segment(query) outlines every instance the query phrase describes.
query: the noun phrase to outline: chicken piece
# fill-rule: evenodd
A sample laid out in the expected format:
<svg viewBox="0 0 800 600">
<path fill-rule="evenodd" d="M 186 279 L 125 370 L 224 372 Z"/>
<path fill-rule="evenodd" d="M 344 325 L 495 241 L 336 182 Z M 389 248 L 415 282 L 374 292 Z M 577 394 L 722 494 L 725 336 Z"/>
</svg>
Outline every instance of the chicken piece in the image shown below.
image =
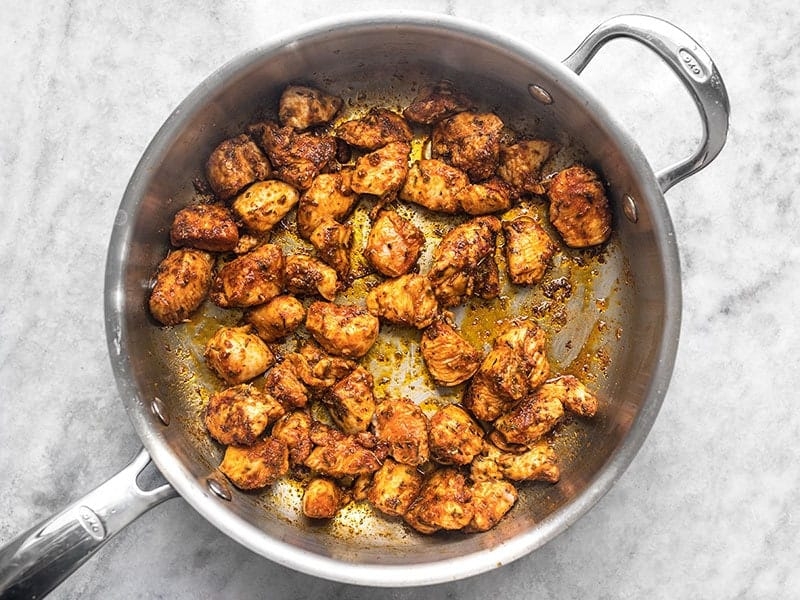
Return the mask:
<svg viewBox="0 0 800 600">
<path fill-rule="evenodd" d="M 460 209 L 471 215 L 483 215 L 506 210 L 512 206 L 512 188 L 500 178 L 495 176 L 480 183 L 471 184 L 459 190 L 456 194 L 455 199 Z"/>
<path fill-rule="evenodd" d="M 512 186 L 516 197 L 524 193 L 530 193 L 540 195 L 544 195 L 544 188 L 541 182 L 540 177 L 542 166 L 550 157 L 554 155 L 558 148 L 554 142 L 543 140 L 523 140 L 514 144 L 501 147 L 497 172 L 502 179 Z"/>
<path fill-rule="evenodd" d="M 315 301 L 310 305 L 307 312 L 306 327 L 316 341 L 329 353 L 350 358 L 359 358 L 365 355 L 377 339 L 380 324 L 378 318 L 371 314 L 366 309 L 353 305 L 339 305 L 328 302 Z"/>
<path fill-rule="evenodd" d="M 472 293 L 473 295 L 486 300 L 495 298 L 499 296 L 501 289 L 500 284 L 499 269 L 493 252 L 478 263 L 474 272 Z"/>
<path fill-rule="evenodd" d="M 318 225 L 311 235 L 309 240 L 316 251 L 320 259 L 335 270 L 339 279 L 346 279 L 350 272 L 350 251 L 353 239 L 353 227 L 348 224 L 341 224 L 331 219 L 327 219 Z"/>
<path fill-rule="evenodd" d="M 274 176 L 300 190 L 308 189 L 315 178 L 336 154 L 336 140 L 330 136 L 311 133 L 298 133 L 290 126 L 280 127 L 271 120 L 249 126 L 248 131 L 258 142 L 265 151 L 274 168 Z"/>
<path fill-rule="evenodd" d="M 274 342 L 282 339 L 297 329 L 305 320 L 305 309 L 298 299 L 290 295 L 280 295 L 259 306 L 248 310 L 244 316 L 245 321 L 253 326 L 257 335 L 267 342 Z"/>
<path fill-rule="evenodd" d="M 387 458 L 375 473 L 371 483 L 367 490 L 366 497 L 370 504 L 382 512 L 391 516 L 403 516 L 418 495 L 422 486 L 423 476 L 414 466 L 397 462 L 391 458 Z"/>
<path fill-rule="evenodd" d="M 188 247 L 215 252 L 225 252 L 232 251 L 237 245 L 239 241 L 239 232 L 229 210 L 225 206 L 218 204 L 196 204 L 184 208 L 177 212 L 173 220 L 170 230 L 170 240 L 172 245 L 176 247 Z"/>
<path fill-rule="evenodd" d="M 332 301 L 336 296 L 340 288 L 337 274 L 335 270 L 321 261 L 311 256 L 302 254 L 291 254 L 286 257 L 284 269 L 286 289 L 292 294 L 312 296 L 317 295 Z"/>
<path fill-rule="evenodd" d="M 497 458 L 497 463 L 506 479 L 514 481 L 544 481 L 556 484 L 560 478 L 560 472 L 555 451 L 546 441 L 540 440 L 523 452 L 518 454 L 505 452 L 501 452 Z"/>
<path fill-rule="evenodd" d="M 293 186 L 283 181 L 271 179 L 271 180 L 257 182 L 248 187 L 235 198 L 232 204 L 233 211 L 246 228 L 255 233 L 262 234 L 269 232 L 299 201 L 300 194 Z"/>
<path fill-rule="evenodd" d="M 509 346 L 524 366 L 529 390 L 533 390 L 546 380 L 550 372 L 549 362 L 547 358 L 546 347 L 547 340 L 545 331 L 532 320 L 520 319 L 513 319 L 495 339 L 494 346 L 498 347 L 502 345 Z"/>
<path fill-rule="evenodd" d="M 466 172 L 472 182 L 485 180 L 495 173 L 499 163 L 500 146 L 504 125 L 501 119 L 492 113 L 461 112 L 438 123 L 434 128 L 432 134 L 432 157 L 438 158 Z"/>
<path fill-rule="evenodd" d="M 337 173 L 323 173 L 316 177 L 310 186 L 301 196 L 297 212 L 297 222 L 298 232 L 304 239 L 309 239 L 313 232 L 323 223 L 330 220 L 340 222 L 349 214 L 358 198 L 351 188 L 352 170 L 344 169 Z"/>
<path fill-rule="evenodd" d="M 604 187 L 597 174 L 592 170 L 583 166 L 573 166 L 561 171 L 549 182 L 547 193 L 550 201 L 549 210 L 549 220 L 560 234 L 567 246 L 574 248 L 582 248 L 602 244 L 611 236 L 611 212 Z"/>
<path fill-rule="evenodd" d="M 400 199 L 418 204 L 430 210 L 450 214 L 456 214 L 461 208 L 458 198 L 459 192 L 470 183 L 466 173 L 440 160 L 434 159 L 422 159 L 412 164 L 399 194 Z"/>
<path fill-rule="evenodd" d="M 275 423 L 270 436 L 285 444 L 288 449 L 288 459 L 291 466 L 302 465 L 311 452 L 313 446 L 310 435 L 312 423 L 312 418 L 307 410 L 295 410 L 286 414 Z"/>
<path fill-rule="evenodd" d="M 314 126 L 325 124 L 331 121 L 342 107 L 343 102 L 341 98 L 318 89 L 304 86 L 288 85 L 280 96 L 278 114 L 281 124 L 299 130 L 304 130 Z"/>
<path fill-rule="evenodd" d="M 474 294 L 477 277 L 481 271 L 480 266 L 481 262 L 494 257 L 496 237 L 501 227 L 500 221 L 495 216 L 479 216 L 448 231 L 433 252 L 432 263 L 428 276 L 441 307 L 445 308 L 458 305 Z"/>
<path fill-rule="evenodd" d="M 461 529 L 468 525 L 472 519 L 474 513 L 470 502 L 472 497 L 463 474 L 453 468 L 442 468 L 432 472 L 424 479 L 418 495 L 405 514 L 404 519 L 409 525 L 421 533 L 430 534 L 442 529 L 449 530 L 456 530 Z"/>
<path fill-rule="evenodd" d="M 210 296 L 212 302 L 224 308 L 244 308 L 262 304 L 282 294 L 284 285 L 284 257 L 280 247 L 273 244 L 264 244 L 251 251 L 225 264 L 217 273 L 212 284 Z"/>
<path fill-rule="evenodd" d="M 512 220 L 503 222 L 503 229 L 505 236 L 505 248 L 506 260 L 509 278 L 516 285 L 532 285 L 540 282 L 551 262 L 557 248 L 544 228 L 531 217 L 522 215 L 517 217 Z"/>
<path fill-rule="evenodd" d="M 422 465 L 429 460 L 429 436 L 428 432 L 429 424 L 428 419 L 419 406 L 407 398 L 385 399 L 377 405 L 375 412 L 374 432 L 377 437 L 388 444 L 390 455 L 399 463 L 414 466 Z"/>
<path fill-rule="evenodd" d="M 384 146 L 357 159 L 351 181 L 351 189 L 355 192 L 361 194 L 371 194 L 385 199 L 394 197 L 403 184 L 409 171 L 408 158 L 411 148 L 407 142 L 390 142 Z"/>
<path fill-rule="evenodd" d="M 376 406 L 373 388 L 374 381 L 372 376 L 364 367 L 358 366 L 344 378 L 339 381 L 323 395 L 322 400 L 328 407 L 333 420 L 343 432 L 348 434 L 366 431 L 372 421 Z"/>
<path fill-rule="evenodd" d="M 219 469 L 236 487 L 245 490 L 255 490 L 271 485 L 288 472 L 288 449 L 284 443 L 272 437 L 268 437 L 248 447 L 228 446 Z"/>
<path fill-rule="evenodd" d="M 192 249 L 180 249 L 169 253 L 159 265 L 155 273 L 155 282 L 149 298 L 149 309 L 153 317 L 164 325 L 175 325 L 188 319 L 199 307 L 208 295 L 212 283 L 214 259 L 208 252 Z"/>
<path fill-rule="evenodd" d="M 544 386 L 540 386 L 530 395 L 525 397 L 510 411 L 500 416 L 494 423 L 495 428 L 490 437 L 493 443 L 502 449 L 510 449 L 521 446 L 531 447 L 543 436 L 552 430 L 564 415 L 564 410 L 559 393 L 555 393 Z"/>
<path fill-rule="evenodd" d="M 384 275 L 391 277 L 397 277 L 409 272 L 416 263 L 420 256 L 424 245 L 425 239 L 421 231 L 412 223 L 394 211 L 385 210 L 380 212 L 377 218 L 373 223 L 367 239 L 364 255 L 371 266 Z"/>
<path fill-rule="evenodd" d="M 509 396 L 496 391 L 488 376 L 483 374 L 479 369 L 467 387 L 462 400 L 463 406 L 469 410 L 475 417 L 483 421 L 493 421 L 513 407 L 515 400 Z M 488 360 L 493 356 L 491 350 L 484 360 Z"/>
<path fill-rule="evenodd" d="M 469 533 L 487 531 L 496 525 L 509 511 L 517 501 L 517 491 L 513 484 L 503 480 L 498 479 L 471 483 L 468 489 L 471 495 L 470 505 L 473 513 L 470 523 L 465 527 L 465 531 Z"/>
<path fill-rule="evenodd" d="M 435 84 L 423 87 L 408 107 L 404 110 L 403 115 L 410 121 L 421 124 L 430 125 L 460 112 L 474 110 L 475 106 L 471 99 L 459 91 L 448 81 L 441 81 Z"/>
<path fill-rule="evenodd" d="M 565 409 L 578 415 L 584 417 L 594 417 L 598 409 L 598 400 L 585 386 L 582 382 L 572 375 L 563 375 L 545 382 L 540 388 L 542 394 L 552 394 L 558 396 Z"/>
<path fill-rule="evenodd" d="M 450 465 L 465 465 L 470 463 L 483 449 L 484 432 L 475 420 L 462 408 L 454 404 L 450 404 L 437 411 L 430 419 L 429 435 L 430 453 L 432 459 L 441 464 Z"/>
<path fill-rule="evenodd" d="M 246 135 L 242 134 L 234 138 L 228 139 L 219 144 L 210 155 L 206 164 L 206 176 L 209 184 L 215 195 L 221 200 L 226 200 L 234 196 L 241 190 L 255 181 L 263 180 L 270 176 L 272 171 L 270 163 L 254 141 Z"/>
<path fill-rule="evenodd" d="M 439 385 L 446 386 L 454 386 L 462 383 L 474 375 L 480 366 L 483 357 L 481 351 L 475 348 L 456 331 L 448 316 L 440 315 L 423 333 L 420 343 L 420 349 L 423 360 L 434 381 Z"/>
<path fill-rule="evenodd" d="M 284 359 L 291 364 L 294 371 L 303 383 L 315 392 L 320 392 L 332 386 L 339 380 L 345 377 L 358 365 L 350 360 L 336 356 L 332 356 L 326 353 L 314 343 L 309 342 L 303 345 L 299 352 L 288 353 Z"/>
<path fill-rule="evenodd" d="M 275 361 L 273 354 L 264 342 L 257 335 L 250 333 L 250 326 L 242 327 L 220 327 L 209 340 L 205 347 L 204 356 L 210 368 L 219 376 L 229 384 L 234 385 L 249 381 L 267 370 Z"/>
<path fill-rule="evenodd" d="M 393 323 L 410 326 L 419 329 L 423 329 L 431 325 L 438 312 L 438 304 L 429 280 L 424 276 L 416 274 L 407 274 L 384 282 L 370 290 L 366 298 L 366 307 L 374 315 Z"/>
<path fill-rule="evenodd" d="M 311 440 L 314 446 L 311 452 L 304 462 L 305 466 L 320 474 L 335 478 L 339 478 L 373 473 L 379 469 L 382 461 L 386 458 L 386 449 L 380 445 L 376 437 L 368 432 L 356 434 L 344 434 L 336 429 L 319 422 L 313 422 L 311 429 Z"/>
<path fill-rule="evenodd" d="M 335 131 L 335 136 L 350 145 L 363 150 L 372 151 L 392 142 L 403 142 L 410 143 L 413 137 L 411 129 L 402 116 L 388 109 L 374 106 L 364 117 L 347 121 L 339 125 Z"/>
<path fill-rule="evenodd" d="M 302 497 L 301 506 L 303 514 L 308 518 L 317 519 L 330 519 L 334 517 L 340 508 L 344 505 L 345 495 L 336 483 L 329 479 L 319 477 L 311 480 L 306 486 Z"/>
<path fill-rule="evenodd" d="M 284 414 L 284 409 L 273 396 L 247 384 L 240 384 L 212 394 L 205 409 L 204 421 L 211 436 L 223 445 L 236 445 L 243 446 L 253 444 L 268 426 Z"/>
<path fill-rule="evenodd" d="M 264 388 L 283 406 L 289 408 L 301 408 L 307 405 L 309 398 L 309 390 L 296 372 L 292 361 L 285 359 L 273 367 L 266 375 L 264 381 Z"/>
</svg>

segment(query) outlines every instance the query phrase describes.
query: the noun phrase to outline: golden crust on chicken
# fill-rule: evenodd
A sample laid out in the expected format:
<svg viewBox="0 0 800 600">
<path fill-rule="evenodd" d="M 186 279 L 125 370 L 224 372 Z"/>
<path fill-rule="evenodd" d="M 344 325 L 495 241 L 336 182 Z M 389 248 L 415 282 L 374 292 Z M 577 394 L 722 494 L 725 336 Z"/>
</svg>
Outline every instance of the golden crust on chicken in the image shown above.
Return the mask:
<svg viewBox="0 0 800 600">
<path fill-rule="evenodd" d="M 407 398 L 386 398 L 376 405 L 375 413 L 374 432 L 377 437 L 388 444 L 388 452 L 397 462 L 413 466 L 420 466 L 429 460 L 429 422 L 427 417 L 420 407 Z"/>
<path fill-rule="evenodd" d="M 466 410 L 454 404 L 450 404 L 440 409 L 430 418 L 429 439 L 431 458 L 440 464 L 449 465 L 467 465 L 483 450 L 483 444 L 484 432 L 480 426 Z"/>
<path fill-rule="evenodd" d="M 271 436 L 287 445 L 289 463 L 292 467 L 302 465 L 312 450 L 311 432 L 312 420 L 310 413 L 306 410 L 301 409 L 289 412 L 279 419 L 272 428 Z"/>
<path fill-rule="evenodd" d="M 197 310 L 208 295 L 212 284 L 214 260 L 211 254 L 205 251 L 186 248 L 170 252 L 166 258 L 161 261 L 155 273 L 155 282 L 148 301 L 149 309 L 153 317 L 164 325 L 175 325 L 186 320 Z"/>
<path fill-rule="evenodd" d="M 326 124 L 334 118 L 343 105 L 343 99 L 319 89 L 306 86 L 294 85 L 289 85 L 283 91 L 279 100 L 278 116 L 282 125 L 298 130 L 304 130 L 311 127 Z"/>
<path fill-rule="evenodd" d="M 604 187 L 596 172 L 586 167 L 578 165 L 560 171 L 548 184 L 547 193 L 550 201 L 549 216 L 550 221 L 560 234 L 567 246 L 575 248 L 583 248 L 598 245 L 608 240 L 611 234 L 611 211 Z"/>
<path fill-rule="evenodd" d="M 284 257 L 280 247 L 273 244 L 264 244 L 249 252 L 232 260 L 219 269 L 213 281 L 210 296 L 211 301 L 224 308 L 244 308 L 262 304 L 282 294 L 284 285 Z"/>
<path fill-rule="evenodd" d="M 447 467 L 434 471 L 427 475 L 422 484 L 419 494 L 407 511 L 404 516 L 405 521 L 413 528 L 423 533 L 433 533 L 441 529 L 448 530 L 455 530 L 462 529 L 470 523 L 474 514 L 474 510 L 470 503 L 472 495 L 464 475 L 456 469 Z"/>
<path fill-rule="evenodd" d="M 350 213 L 359 196 L 352 191 L 351 184 L 352 169 L 344 169 L 340 172 L 334 173 L 322 173 L 313 180 L 310 186 L 301 195 L 297 211 L 297 229 L 301 237 L 309 239 L 315 230 L 323 223 L 331 220 L 340 222 Z"/>
<path fill-rule="evenodd" d="M 272 179 L 254 183 L 236 196 L 231 205 L 233 211 L 244 226 L 251 231 L 259 234 L 269 233 L 298 202 L 300 195 L 297 189 L 291 185 L 282 181 Z"/>
<path fill-rule="evenodd" d="M 354 305 L 341 305 L 328 302 L 317 301 L 312 303 L 307 309 L 306 328 L 313 337 L 326 351 L 336 355 L 351 358 L 359 358 L 365 355 L 376 341 L 379 331 L 380 324 L 378 318 L 371 314 L 364 308 Z"/>
<path fill-rule="evenodd" d="M 413 136 L 411 129 L 403 117 L 397 113 L 382 107 L 373 107 L 365 116 L 341 123 L 335 130 L 336 137 L 357 148 L 370 151 L 374 150 L 392 142 L 401 142 L 410 143 Z"/>
<path fill-rule="evenodd" d="M 420 205 L 430 210 L 450 214 L 456 214 L 461 208 L 458 198 L 458 192 L 469 184 L 469 179 L 465 172 L 440 160 L 434 159 L 421 159 L 411 165 L 399 194 L 400 199 Z"/>
<path fill-rule="evenodd" d="M 410 144 L 406 142 L 391 142 L 357 159 L 351 181 L 351 189 L 355 192 L 361 194 L 368 194 L 384 198 L 394 197 L 403 185 L 409 170 L 408 157 L 411 150 Z"/>
<path fill-rule="evenodd" d="M 405 118 L 413 122 L 428 125 L 434 124 L 441 120 L 458 113 L 475 109 L 474 102 L 467 96 L 455 88 L 452 82 L 444 80 L 434 84 L 424 86 L 412 101 L 410 105 L 402 112 Z"/>
<path fill-rule="evenodd" d="M 344 503 L 346 496 L 339 486 L 331 479 L 321 477 L 317 477 L 308 482 L 304 490 L 301 502 L 301 508 L 304 515 L 309 518 L 316 519 L 329 519 L 333 518 Z"/>
<path fill-rule="evenodd" d="M 319 422 L 313 422 L 311 428 L 311 440 L 314 445 L 313 449 L 303 463 L 313 471 L 331 477 L 338 478 L 373 473 L 379 469 L 382 462 L 386 457 L 386 450 L 371 433 L 345 434 L 334 428 Z"/>
<path fill-rule="evenodd" d="M 257 335 L 267 342 L 272 342 L 280 340 L 296 330 L 305 320 L 305 309 L 302 303 L 292 295 L 279 295 L 263 304 L 250 309 L 245 313 L 244 318 L 246 322 L 252 325 Z"/>
<path fill-rule="evenodd" d="M 515 285 L 530 285 L 538 283 L 542 280 L 551 262 L 557 248 L 547 232 L 536 220 L 529 216 L 521 215 L 511 220 L 503 222 L 503 230 L 505 238 L 505 252 L 509 278 Z"/>
<path fill-rule="evenodd" d="M 541 171 L 544 164 L 557 150 L 557 144 L 547 140 L 531 139 L 533 140 L 522 140 L 514 144 L 501 146 L 497 174 L 513 187 L 516 196 L 527 193 L 540 195 L 544 194 L 544 188 L 541 182 Z"/>
<path fill-rule="evenodd" d="M 284 409 L 274 397 L 248 384 L 240 384 L 212 394 L 206 407 L 204 415 L 205 424 L 212 437 L 223 445 L 250 445 L 263 433 L 268 426 L 284 414 Z"/>
<path fill-rule="evenodd" d="M 411 505 L 418 495 L 422 485 L 423 477 L 422 473 L 414 466 L 397 462 L 391 458 L 387 458 L 375 473 L 366 492 L 366 497 L 370 504 L 382 512 L 392 516 L 403 516 Z"/>
<path fill-rule="evenodd" d="M 421 231 L 412 223 L 394 211 L 386 210 L 380 212 L 373 223 L 368 236 L 364 255 L 370 265 L 382 274 L 392 278 L 408 273 L 415 265 L 421 254 L 424 245 L 425 239 Z"/>
<path fill-rule="evenodd" d="M 379 284 L 368 293 L 366 299 L 366 307 L 371 313 L 392 323 L 411 326 L 421 330 L 428 327 L 434 320 L 438 312 L 438 303 L 429 280 L 424 276 L 416 274 L 406 274 Z"/>
<path fill-rule="evenodd" d="M 340 284 L 337 273 L 334 269 L 317 258 L 304 254 L 289 254 L 285 259 L 284 269 L 285 287 L 290 293 L 303 296 L 318 296 L 331 301 L 335 298 L 340 288 Z"/>
<path fill-rule="evenodd" d="M 474 375 L 480 366 L 483 357 L 481 352 L 475 348 L 457 332 L 450 319 L 445 315 L 440 315 L 423 333 L 420 343 L 420 351 L 424 362 L 432 378 L 438 385 L 447 386 L 454 386 L 464 382 Z"/>
<path fill-rule="evenodd" d="M 232 385 L 246 382 L 265 372 L 275 361 L 273 354 L 267 346 L 259 337 L 252 333 L 249 326 L 242 327 L 222 327 L 217 330 L 207 343 L 204 352 L 204 356 L 209 367 L 220 377 L 228 383 Z"/>
<path fill-rule="evenodd" d="M 173 220 L 170 230 L 170 243 L 176 247 L 187 247 L 214 252 L 227 252 L 235 249 L 239 241 L 239 231 L 228 208 L 220 204 L 194 204 L 186 207 L 177 212 Z"/>
<path fill-rule="evenodd" d="M 470 504 L 473 513 L 470 522 L 465 528 L 465 532 L 480 532 L 487 531 L 496 525 L 508 512 L 513 506 L 517 499 L 517 490 L 510 482 L 502 480 L 488 480 L 473 483 L 469 485 L 469 491 L 471 495 Z"/>
<path fill-rule="evenodd" d="M 274 483 L 288 472 L 288 449 L 284 443 L 272 437 L 268 437 L 249 446 L 227 446 L 222 462 L 219 466 L 220 471 L 237 487 L 244 490 L 251 490 L 263 488 Z"/>
<path fill-rule="evenodd" d="M 372 421 L 376 406 L 373 388 L 374 381 L 372 376 L 364 367 L 358 366 L 350 373 L 331 387 L 322 397 L 322 401 L 327 405 L 332 419 L 343 432 L 348 434 L 367 431 Z"/>
<path fill-rule="evenodd" d="M 206 164 L 206 177 L 211 188 L 217 197 L 221 200 L 227 200 L 255 181 L 263 180 L 269 177 L 272 171 L 270 162 L 253 140 L 245 134 L 240 135 L 223 141 L 212 151 Z"/>
<path fill-rule="evenodd" d="M 501 142 L 504 125 L 501 119 L 492 113 L 461 112 L 436 124 L 432 133 L 432 155 L 466 172 L 472 182 L 476 182 L 486 179 L 493 175 L 498 167 Z"/>
</svg>

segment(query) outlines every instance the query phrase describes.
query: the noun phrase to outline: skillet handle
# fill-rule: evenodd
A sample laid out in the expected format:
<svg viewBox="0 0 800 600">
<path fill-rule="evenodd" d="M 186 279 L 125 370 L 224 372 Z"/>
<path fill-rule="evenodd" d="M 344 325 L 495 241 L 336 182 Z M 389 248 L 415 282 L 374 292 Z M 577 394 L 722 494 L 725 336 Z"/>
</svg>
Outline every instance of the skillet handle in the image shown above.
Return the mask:
<svg viewBox="0 0 800 600">
<path fill-rule="evenodd" d="M 719 73 L 710 57 L 690 36 L 672 24 L 654 17 L 642 15 L 623 15 L 610 19 L 596 28 L 562 64 L 579 75 L 603 45 L 614 38 L 625 37 L 639 41 L 651 49 L 672 68 L 691 95 L 700 113 L 703 129 L 703 136 L 699 148 L 689 157 L 656 173 L 657 180 L 663 193 L 680 181 L 704 168 L 718 155 L 725 143 L 727 137 L 730 107 L 727 91 Z"/>
<path fill-rule="evenodd" d="M 41 522 L 0 548 L 0 598 L 40 598 L 46 595 L 87 560 L 96 551 L 117 533 L 137 518 L 163 501 L 176 496 L 177 492 L 168 484 L 146 491 L 137 486 L 137 478 L 150 461 L 150 456 L 143 448 L 133 461 L 116 475 L 56 515 Z"/>
</svg>

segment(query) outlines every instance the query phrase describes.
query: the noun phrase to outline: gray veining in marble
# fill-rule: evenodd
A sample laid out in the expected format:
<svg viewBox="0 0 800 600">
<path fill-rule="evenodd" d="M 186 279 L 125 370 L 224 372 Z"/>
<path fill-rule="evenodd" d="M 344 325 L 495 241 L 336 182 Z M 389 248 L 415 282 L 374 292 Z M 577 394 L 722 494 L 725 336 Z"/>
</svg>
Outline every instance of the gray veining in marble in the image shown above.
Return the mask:
<svg viewBox="0 0 800 600">
<path fill-rule="evenodd" d="M 66 3 L 35 0 L 6 6 L 0 28 L 3 85 L 0 94 L 0 434 L 0 544 L 113 475 L 135 455 L 140 445 L 119 401 L 106 352 L 102 299 L 105 251 L 119 200 L 142 151 L 174 107 L 204 78 L 224 62 L 288 29 L 329 14 L 335 4 L 345 12 L 403 6 L 474 19 L 526 40 L 556 58 L 564 58 L 594 26 L 617 13 L 640 12 L 663 17 L 690 32 L 715 59 L 732 99 L 729 142 L 715 164 L 667 193 L 682 260 L 684 308 L 680 348 L 671 387 L 655 425 L 629 470 L 593 510 L 544 549 L 473 579 L 419 589 L 369 589 L 328 582 L 287 570 L 256 556 L 222 535 L 179 498 L 161 505 L 124 531 L 53 593 L 52 598 L 463 598 L 789 598 L 800 591 L 800 411 L 797 391 L 800 387 L 800 191 L 800 10 L 795 2 L 654 0 L 489 3 L 470 0 L 432 0 L 263 3 L 232 0 L 204 3 L 157 2 L 109 3 L 92 0 Z M 638 46 L 620 41 L 601 52 L 584 75 L 659 169 L 686 154 L 700 136 L 693 106 L 665 67 Z"/>
</svg>

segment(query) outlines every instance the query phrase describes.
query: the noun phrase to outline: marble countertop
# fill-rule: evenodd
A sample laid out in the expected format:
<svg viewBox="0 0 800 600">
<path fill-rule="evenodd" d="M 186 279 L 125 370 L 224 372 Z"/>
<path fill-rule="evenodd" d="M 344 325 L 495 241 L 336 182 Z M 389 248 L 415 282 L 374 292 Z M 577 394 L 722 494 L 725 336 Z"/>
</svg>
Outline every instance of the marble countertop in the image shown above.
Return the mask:
<svg viewBox="0 0 800 600">
<path fill-rule="evenodd" d="M 639 1 L 508 2 L 503 5 L 469 0 L 406 0 L 401 7 L 470 18 L 525 40 L 555 58 L 564 58 L 598 23 L 620 13 L 641 12 L 665 18 L 689 32 L 713 56 L 731 95 L 732 115 L 728 144 L 713 165 L 667 192 L 681 256 L 684 305 L 681 340 L 671 386 L 653 429 L 628 470 L 605 497 L 569 530 L 534 553 L 479 577 L 418 589 L 372 589 L 330 582 L 285 569 L 250 552 L 220 533 L 180 498 L 163 503 L 118 535 L 53 593 L 52 598 L 462 598 L 783 598 L 800 589 L 800 462 L 798 458 L 800 357 L 800 160 L 800 73 L 798 69 L 800 10 L 795 2 Z M 234 0 L 209 3 L 155 2 L 47 2 L 36 0 L 5 9 L 0 28 L 4 81 L 0 95 L 0 478 L 0 544 L 114 475 L 141 447 L 119 399 L 106 351 L 103 311 L 105 252 L 119 200 L 144 148 L 171 111 L 200 81 L 228 60 L 282 32 L 331 13 L 331 2 L 262 3 Z M 692 148 L 700 134 L 691 103 L 658 60 L 630 42 L 600 53 L 584 75 L 638 141 L 655 168 L 666 166 Z M 340 12 L 399 7 L 387 1 L 342 0 Z"/>
</svg>

